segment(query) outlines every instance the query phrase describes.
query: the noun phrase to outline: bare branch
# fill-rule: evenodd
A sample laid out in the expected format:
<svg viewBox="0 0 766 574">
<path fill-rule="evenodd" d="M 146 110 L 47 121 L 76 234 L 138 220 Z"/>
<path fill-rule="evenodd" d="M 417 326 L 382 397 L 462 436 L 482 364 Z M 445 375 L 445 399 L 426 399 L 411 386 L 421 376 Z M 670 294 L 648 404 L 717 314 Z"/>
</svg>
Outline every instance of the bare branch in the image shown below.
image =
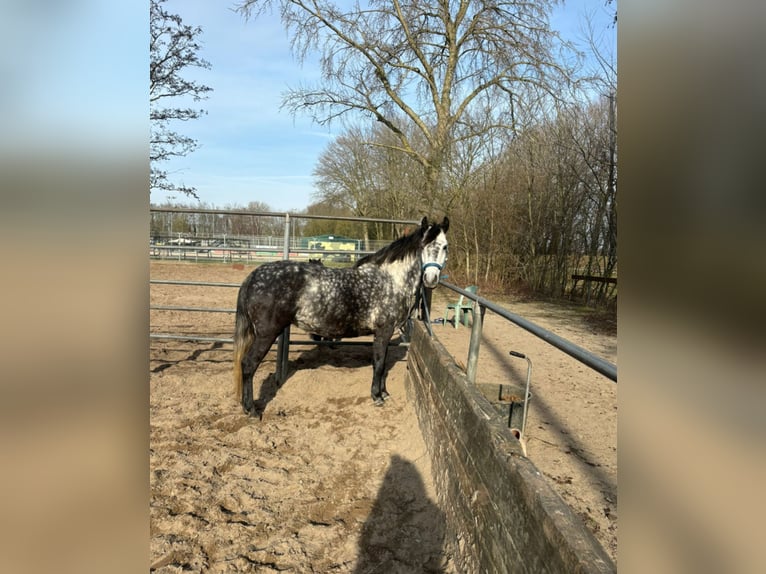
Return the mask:
<svg viewBox="0 0 766 574">
<path fill-rule="evenodd" d="M 181 75 L 188 68 L 209 69 L 211 64 L 198 55 L 202 47 L 196 39 L 202 32 L 202 28 L 184 25 L 180 16 L 168 13 L 162 6 L 166 0 L 150 0 L 150 90 L 149 94 L 151 135 L 150 142 L 150 158 L 151 168 L 150 189 L 175 190 L 197 197 L 194 188 L 186 186 L 176 187 L 169 179 L 167 171 L 160 169 L 157 164 L 175 157 L 185 156 L 198 148 L 197 141 L 168 129 L 169 122 L 197 119 L 206 111 L 181 106 L 173 107 L 173 103 L 189 98 L 195 101 L 205 100 L 213 89 Z M 166 107 L 159 106 L 167 101 Z"/>
</svg>

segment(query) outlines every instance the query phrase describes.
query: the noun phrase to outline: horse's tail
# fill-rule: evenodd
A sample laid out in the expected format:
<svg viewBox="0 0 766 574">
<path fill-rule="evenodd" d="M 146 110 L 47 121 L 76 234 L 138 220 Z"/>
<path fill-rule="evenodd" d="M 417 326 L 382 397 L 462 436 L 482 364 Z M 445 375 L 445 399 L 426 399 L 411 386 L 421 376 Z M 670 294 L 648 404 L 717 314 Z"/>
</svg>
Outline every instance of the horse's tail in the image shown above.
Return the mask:
<svg viewBox="0 0 766 574">
<path fill-rule="evenodd" d="M 253 326 L 247 315 L 244 306 L 240 301 L 240 297 L 238 297 L 235 324 L 234 340 L 233 373 L 237 400 L 242 401 L 243 382 L 242 377 L 242 360 L 245 354 L 253 344 L 255 337 Z"/>
</svg>

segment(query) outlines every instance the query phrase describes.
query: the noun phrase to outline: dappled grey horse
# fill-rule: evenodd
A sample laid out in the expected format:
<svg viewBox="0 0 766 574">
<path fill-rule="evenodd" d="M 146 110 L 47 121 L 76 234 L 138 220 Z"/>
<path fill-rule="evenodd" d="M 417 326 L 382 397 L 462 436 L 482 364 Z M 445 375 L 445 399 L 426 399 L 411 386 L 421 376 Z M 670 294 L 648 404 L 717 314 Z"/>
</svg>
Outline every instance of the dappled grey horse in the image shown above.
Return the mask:
<svg viewBox="0 0 766 574">
<path fill-rule="evenodd" d="M 280 333 L 290 324 L 322 337 L 335 339 L 373 334 L 373 372 L 371 395 L 375 405 L 380 406 L 389 395 L 386 389 L 386 361 L 388 344 L 395 330 L 404 325 L 411 312 L 421 283 L 430 288 L 436 287 L 447 256 L 449 219 L 445 216 L 441 223 L 430 223 L 425 216 L 416 230 L 374 253 L 366 256 L 349 268 L 331 268 L 313 263 L 284 261 L 272 262 L 259 266 L 244 281 L 238 293 L 234 342 L 234 374 L 237 395 L 245 412 L 254 416 L 253 377 L 259 365 Z"/>
</svg>

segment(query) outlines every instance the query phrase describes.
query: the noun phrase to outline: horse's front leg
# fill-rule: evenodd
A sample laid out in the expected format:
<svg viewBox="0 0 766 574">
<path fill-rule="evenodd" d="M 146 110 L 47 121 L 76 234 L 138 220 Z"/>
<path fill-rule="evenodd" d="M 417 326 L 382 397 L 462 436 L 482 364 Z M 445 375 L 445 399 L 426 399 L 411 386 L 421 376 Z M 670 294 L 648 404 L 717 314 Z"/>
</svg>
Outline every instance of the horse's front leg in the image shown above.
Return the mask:
<svg viewBox="0 0 766 574">
<path fill-rule="evenodd" d="M 371 388 L 371 394 L 373 401 L 376 406 L 382 406 L 389 395 L 386 389 L 386 375 L 387 377 L 386 365 L 388 345 L 393 334 L 393 327 L 386 327 L 375 332 L 373 344 L 373 376 Z"/>
</svg>

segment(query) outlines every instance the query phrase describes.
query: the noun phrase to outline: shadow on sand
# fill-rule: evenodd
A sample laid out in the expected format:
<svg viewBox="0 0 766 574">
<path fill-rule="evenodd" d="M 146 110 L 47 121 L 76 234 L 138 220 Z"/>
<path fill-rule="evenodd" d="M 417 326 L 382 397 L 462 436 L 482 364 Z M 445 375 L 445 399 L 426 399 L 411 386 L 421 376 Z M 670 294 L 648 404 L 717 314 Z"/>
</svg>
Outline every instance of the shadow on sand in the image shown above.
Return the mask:
<svg viewBox="0 0 766 574">
<path fill-rule="evenodd" d="M 368 346 L 343 345 L 336 348 L 328 348 L 328 346 L 317 347 L 304 351 L 294 360 L 288 360 L 285 382 L 296 372 L 303 369 L 313 369 L 323 366 L 368 369 L 365 374 L 372 382 L 372 348 Z M 275 397 L 279 389 L 280 385 L 275 372 L 270 372 L 262 382 L 258 391 L 257 372 L 253 390 L 259 392 L 255 402 L 258 415 L 261 419 L 268 405 Z M 401 346 L 391 346 L 388 351 L 386 362 L 386 372 L 390 371 L 393 364 L 404 359 L 408 348 Z M 264 368 L 268 361 L 264 361 L 259 368 Z"/>
<path fill-rule="evenodd" d="M 444 514 L 427 496 L 423 482 L 417 469 L 412 463 L 394 454 L 370 514 L 364 525 L 359 542 L 359 558 L 353 574 L 384 574 L 444 573 L 447 560 L 443 549 L 446 525 Z"/>
</svg>

